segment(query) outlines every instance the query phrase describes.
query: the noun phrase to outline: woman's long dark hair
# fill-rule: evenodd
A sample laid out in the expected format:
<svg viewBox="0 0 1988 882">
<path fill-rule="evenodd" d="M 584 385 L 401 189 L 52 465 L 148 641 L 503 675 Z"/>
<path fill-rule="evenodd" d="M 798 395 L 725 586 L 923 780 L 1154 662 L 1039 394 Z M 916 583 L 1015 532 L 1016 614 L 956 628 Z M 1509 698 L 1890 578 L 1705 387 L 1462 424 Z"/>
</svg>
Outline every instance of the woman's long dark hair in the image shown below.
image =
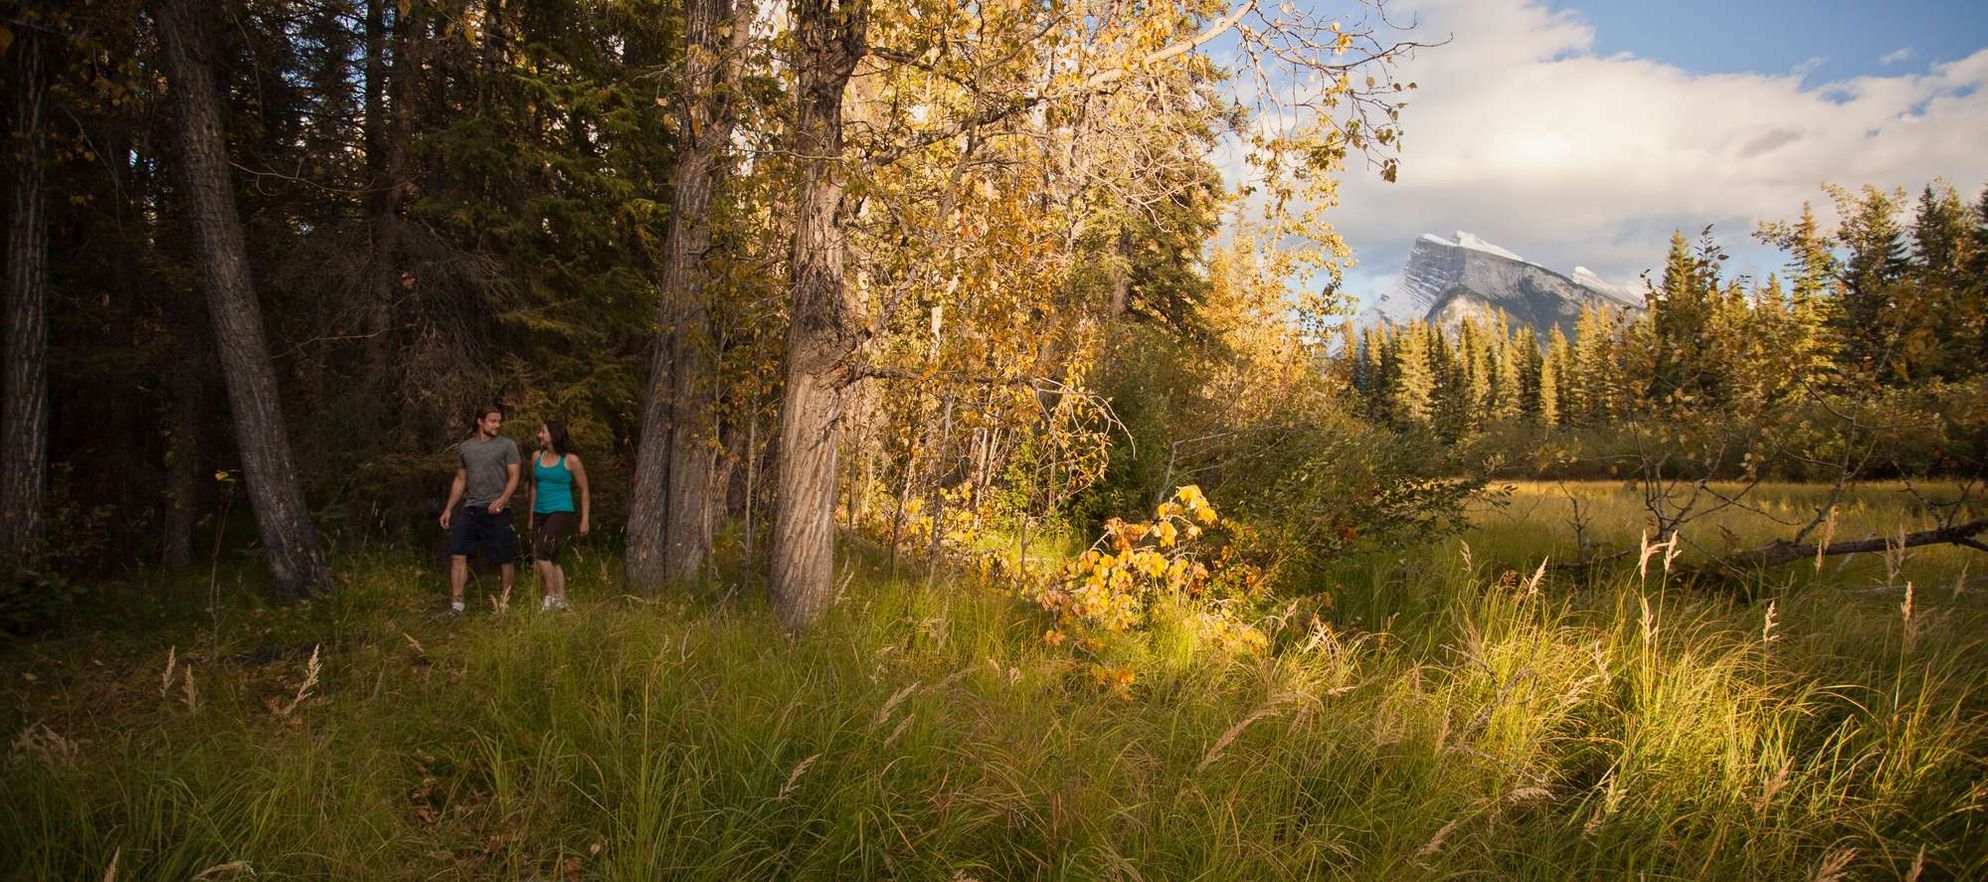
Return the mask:
<svg viewBox="0 0 1988 882">
<path fill-rule="evenodd" d="M 553 451 L 562 458 L 569 454 L 571 449 L 568 432 L 562 421 L 554 420 L 546 420 L 543 424 L 548 433 Z"/>
</svg>

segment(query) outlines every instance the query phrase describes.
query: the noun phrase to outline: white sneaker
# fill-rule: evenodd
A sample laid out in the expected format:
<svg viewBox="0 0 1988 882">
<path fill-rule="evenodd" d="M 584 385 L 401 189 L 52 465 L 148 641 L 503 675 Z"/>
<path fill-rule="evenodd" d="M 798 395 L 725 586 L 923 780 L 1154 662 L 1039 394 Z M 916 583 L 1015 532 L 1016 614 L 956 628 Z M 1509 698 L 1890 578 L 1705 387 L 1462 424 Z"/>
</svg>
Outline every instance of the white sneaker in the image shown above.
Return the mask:
<svg viewBox="0 0 1988 882">
<path fill-rule="evenodd" d="M 458 614 L 464 613 L 465 609 L 464 601 L 451 601 L 451 612 Z"/>
<path fill-rule="evenodd" d="M 549 594 L 542 598 L 540 609 L 542 611 L 551 611 L 554 607 L 554 600 Z"/>
</svg>

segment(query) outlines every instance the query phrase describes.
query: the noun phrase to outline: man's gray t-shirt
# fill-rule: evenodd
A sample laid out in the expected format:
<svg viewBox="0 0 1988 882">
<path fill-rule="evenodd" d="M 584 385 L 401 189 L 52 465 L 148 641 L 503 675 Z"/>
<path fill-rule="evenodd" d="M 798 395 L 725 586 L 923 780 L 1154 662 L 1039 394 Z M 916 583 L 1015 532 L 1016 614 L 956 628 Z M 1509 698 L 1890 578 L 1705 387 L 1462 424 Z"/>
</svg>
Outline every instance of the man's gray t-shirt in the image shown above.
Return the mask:
<svg viewBox="0 0 1988 882">
<path fill-rule="evenodd" d="M 520 455 L 516 444 L 508 438 L 500 436 L 488 441 L 479 440 L 479 436 L 472 436 L 459 444 L 459 462 L 466 475 L 465 504 L 471 506 L 486 506 L 493 502 L 503 493 L 509 478 L 507 467 L 520 464 Z"/>
</svg>

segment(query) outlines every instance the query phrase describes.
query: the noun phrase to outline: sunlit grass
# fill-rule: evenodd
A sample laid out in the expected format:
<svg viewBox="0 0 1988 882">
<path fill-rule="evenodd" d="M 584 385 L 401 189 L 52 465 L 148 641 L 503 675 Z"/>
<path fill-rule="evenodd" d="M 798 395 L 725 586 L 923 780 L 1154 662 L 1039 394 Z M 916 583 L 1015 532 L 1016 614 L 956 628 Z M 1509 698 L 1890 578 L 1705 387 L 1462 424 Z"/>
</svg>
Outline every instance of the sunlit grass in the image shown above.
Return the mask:
<svg viewBox="0 0 1988 882">
<path fill-rule="evenodd" d="M 1988 874 L 1988 749 L 1979 599 L 1947 587 L 1917 591 L 1908 616 L 1897 594 L 1841 590 L 1868 584 L 1867 562 L 1754 604 L 1689 592 L 1615 568 L 1585 583 L 1527 577 L 1558 540 L 1551 516 L 1512 524 L 1513 505 L 1460 541 L 1347 564 L 1323 620 L 1301 612 L 1271 623 L 1273 655 L 1231 660 L 1153 648 L 1127 700 L 1096 683 L 1083 659 L 1043 643 L 1040 615 L 1004 593 L 906 566 L 894 580 L 874 552 L 851 553 L 857 572 L 825 625 L 800 637 L 779 633 L 750 578 L 720 579 L 696 596 L 624 598 L 599 555 L 574 562 L 572 614 L 442 617 L 439 573 L 396 558 L 345 561 L 340 597 L 300 608 L 264 609 L 239 599 L 206 615 L 204 581 L 151 580 L 116 590 L 178 612 L 158 626 L 139 616 L 4 650 L 1 720 L 17 740 L 0 774 L 0 877 L 99 880 L 116 857 L 120 879 L 184 879 L 237 862 L 265 878 L 546 879 L 1657 878 L 1809 880 L 1836 863 L 1857 878 L 1973 878 Z M 196 671 L 200 703 L 160 685 L 169 647 Z M 287 717 L 313 647 L 322 646 L 321 680 Z M 1916 559 L 1927 584 L 1948 585 L 1961 559 Z M 1630 515 L 1610 509 L 1610 529 L 1635 541 Z"/>
<path fill-rule="evenodd" d="M 1836 498 L 1828 485 L 1765 483 L 1749 488 L 1737 483 L 1714 482 L 1696 505 L 1703 515 L 1693 517 L 1679 530 L 1685 540 L 1677 563 L 1689 565 L 1793 536 L 1833 502 L 1837 513 L 1830 527 L 1814 527 L 1806 541 L 1887 538 L 1935 526 L 1924 504 L 1949 505 L 1962 497 L 1961 489 L 1952 485 L 1875 482 L 1857 485 Z M 1481 553 L 1514 561 L 1546 555 L 1563 562 L 1580 559 L 1584 537 L 1591 556 L 1627 550 L 1633 554 L 1645 538 L 1655 540 L 1642 486 L 1635 482 L 1514 482 L 1502 505 L 1484 505 L 1476 515 L 1477 532 L 1468 539 Z M 1950 546 L 1924 546 L 1904 551 L 1895 575 L 1880 552 L 1825 558 L 1820 567 L 1792 565 L 1761 574 L 1763 580 L 1788 588 L 1816 583 L 1836 587 L 1866 587 L 1914 581 L 1923 586 L 1936 583 L 1952 588 L 1952 579 L 1983 575 L 1988 559 L 1976 551 Z M 1960 511 L 1962 521 L 1988 512 L 1988 500 L 1977 487 L 1971 502 Z M 1684 482 L 1671 490 L 1678 503 L 1691 493 L 1691 484 Z M 1714 493 L 1740 501 L 1724 507 Z"/>
</svg>

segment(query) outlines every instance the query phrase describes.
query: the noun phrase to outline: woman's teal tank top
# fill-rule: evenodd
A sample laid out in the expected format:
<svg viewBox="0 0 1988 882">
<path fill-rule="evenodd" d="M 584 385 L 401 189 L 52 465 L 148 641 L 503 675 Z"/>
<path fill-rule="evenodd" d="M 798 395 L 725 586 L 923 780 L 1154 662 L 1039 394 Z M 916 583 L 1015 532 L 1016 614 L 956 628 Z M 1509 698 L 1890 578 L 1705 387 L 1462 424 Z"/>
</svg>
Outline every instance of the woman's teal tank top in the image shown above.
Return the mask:
<svg viewBox="0 0 1988 882">
<path fill-rule="evenodd" d="M 572 512 L 576 510 L 572 493 L 572 475 L 565 465 L 565 456 L 558 457 L 557 463 L 550 467 L 543 465 L 541 452 L 533 457 L 534 479 L 536 487 L 536 497 L 533 514 L 546 514 L 560 512 Z"/>
</svg>

